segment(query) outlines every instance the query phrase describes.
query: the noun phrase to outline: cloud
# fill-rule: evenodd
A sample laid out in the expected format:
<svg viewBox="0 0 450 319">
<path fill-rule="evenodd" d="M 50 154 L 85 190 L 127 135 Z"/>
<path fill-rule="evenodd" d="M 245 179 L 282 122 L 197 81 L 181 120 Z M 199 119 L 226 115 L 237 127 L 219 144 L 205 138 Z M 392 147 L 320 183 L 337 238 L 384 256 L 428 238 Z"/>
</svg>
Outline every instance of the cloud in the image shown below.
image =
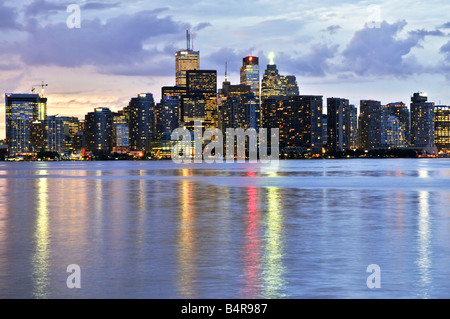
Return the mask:
<svg viewBox="0 0 450 319">
<path fill-rule="evenodd" d="M 439 27 L 439 28 L 450 29 L 450 22 L 448 22 L 444 24 Z"/>
<path fill-rule="evenodd" d="M 308 76 L 323 77 L 330 72 L 332 66 L 329 60 L 333 58 L 337 55 L 339 46 L 335 44 L 333 45 L 329 45 L 322 43 L 315 43 L 310 46 L 309 52 L 299 56 L 292 56 L 283 52 L 277 54 L 276 52 L 275 61 L 279 70 L 288 70 L 289 74 Z"/>
<path fill-rule="evenodd" d="M 32 2 L 32 3 L 25 7 L 24 12 L 27 17 L 34 17 L 39 15 L 43 15 L 47 16 L 53 14 L 54 14 L 60 11 L 66 11 L 68 3 L 61 3 L 51 2 L 44 0 L 36 0 Z"/>
<path fill-rule="evenodd" d="M 81 6 L 81 9 L 88 10 L 101 10 L 119 7 L 120 5 L 120 3 L 119 2 L 111 3 L 93 2 L 89 2 Z"/>
<path fill-rule="evenodd" d="M 193 28 L 193 30 L 197 32 L 212 25 L 212 24 L 208 22 L 203 22 L 205 23 L 200 23 Z"/>
<path fill-rule="evenodd" d="M 329 26 L 325 29 L 324 29 L 320 31 L 327 32 L 331 35 L 335 34 L 336 33 L 338 32 L 336 31 L 342 28 L 338 25 L 332 25 L 330 26 Z"/>
<path fill-rule="evenodd" d="M 360 76 L 375 75 L 389 75 L 402 76 L 422 72 L 422 66 L 417 63 L 415 57 L 411 56 L 407 57 L 413 48 L 420 47 L 420 41 L 430 32 L 421 30 L 411 33 L 405 39 L 399 39 L 398 34 L 403 30 L 406 25 L 406 21 L 401 21 L 391 24 L 383 21 L 379 28 L 365 28 L 356 32 L 342 54 L 343 58 L 343 63 L 340 68 L 346 71 L 350 71 Z"/>
<path fill-rule="evenodd" d="M 450 62 L 450 41 L 447 42 L 447 43 L 440 48 L 440 53 L 444 54 L 445 57 L 447 62 Z"/>
<path fill-rule="evenodd" d="M 147 62 L 151 64 L 156 62 L 152 54 L 161 54 L 153 49 L 158 44 L 155 39 L 162 36 L 167 42 L 167 36 L 184 30 L 186 25 L 180 22 L 176 22 L 169 16 L 159 18 L 158 13 L 162 11 L 158 9 L 151 11 L 143 11 L 132 14 L 125 14 L 109 19 L 103 24 L 99 19 L 82 21 L 81 28 L 69 29 L 65 23 L 50 24 L 43 26 L 36 24 L 29 24 L 26 29 L 30 35 L 25 40 L 17 44 L 13 48 L 21 57 L 22 61 L 28 65 L 53 65 L 65 67 L 76 67 L 86 65 L 91 65 L 105 68 L 117 66 L 136 65 Z"/>
<path fill-rule="evenodd" d="M 0 30 L 18 30 L 22 29 L 22 26 L 16 21 L 17 17 L 17 13 L 15 9 L 10 7 L 7 7 L 2 4 L 0 4 Z"/>
<path fill-rule="evenodd" d="M 421 39 L 422 39 L 426 36 L 446 36 L 446 34 L 439 30 L 435 30 L 429 31 L 424 29 L 420 29 L 418 30 L 414 30 L 409 32 L 410 35 L 413 35 L 417 36 Z"/>
</svg>

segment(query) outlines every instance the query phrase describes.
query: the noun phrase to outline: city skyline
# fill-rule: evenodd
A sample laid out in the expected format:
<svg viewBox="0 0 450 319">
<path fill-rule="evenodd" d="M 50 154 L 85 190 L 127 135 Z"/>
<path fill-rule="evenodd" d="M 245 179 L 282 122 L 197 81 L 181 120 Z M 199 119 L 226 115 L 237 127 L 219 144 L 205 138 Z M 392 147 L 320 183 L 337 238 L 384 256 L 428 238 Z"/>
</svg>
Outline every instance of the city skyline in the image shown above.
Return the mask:
<svg viewBox="0 0 450 319">
<path fill-rule="evenodd" d="M 196 4 L 196 10 L 181 2 L 152 2 L 152 6 L 134 2 L 126 6 L 120 2 L 80 2 L 81 14 L 81 29 L 69 29 L 66 25 L 68 3 L 45 1 L 22 1 L 23 7 L 19 8 L 16 2 L 6 1 L 0 7 L 0 17 L 6 17 L 1 25 L 3 41 L 0 85 L 4 93 L 30 93 L 33 85 L 44 80 L 48 83 L 48 114 L 72 115 L 80 118 L 97 107 L 108 107 L 115 111 L 122 109 L 135 94 L 151 92 L 158 101 L 161 87 L 175 84 L 174 52 L 186 47 L 184 31 L 189 26 L 194 33 L 192 41 L 195 50 L 200 51 L 200 69 L 217 70 L 218 85 L 223 81 L 227 61 L 229 81 L 233 84 L 239 84 L 239 68 L 243 57 L 253 55 L 260 58 L 260 78 L 269 61 L 270 51 L 275 53 L 274 61 L 281 74 L 296 75 L 301 94 L 319 95 L 345 98 L 359 108 L 359 100 L 376 99 L 385 104 L 401 100 L 408 105 L 413 92 L 426 91 L 430 100 L 438 104 L 450 104 L 450 94 L 444 89 L 448 82 L 446 77 L 449 22 L 445 17 L 438 18 L 448 5 L 438 1 L 430 1 L 436 5 L 419 6 L 413 1 L 403 1 L 399 3 L 350 1 L 336 5 L 323 1 L 313 4 L 290 4 L 289 14 L 283 11 L 286 7 L 279 3 L 255 3 L 250 6 L 242 4 L 239 12 L 231 1 L 228 6 L 208 6 L 201 2 Z M 5 137 L 5 110 L 3 100 L 0 109 L 0 139 Z M 409 5 L 408 17 L 398 17 L 398 7 Z M 92 43 L 99 40 L 97 31 L 105 37 L 102 43 Z M 374 48 L 363 54 L 369 43 Z M 33 47 L 37 50 L 27 50 L 24 45 Z M 352 57 L 353 66 L 342 62 L 349 62 Z M 150 31 L 136 32 L 149 27 Z M 219 14 L 222 7 L 227 14 Z"/>
</svg>

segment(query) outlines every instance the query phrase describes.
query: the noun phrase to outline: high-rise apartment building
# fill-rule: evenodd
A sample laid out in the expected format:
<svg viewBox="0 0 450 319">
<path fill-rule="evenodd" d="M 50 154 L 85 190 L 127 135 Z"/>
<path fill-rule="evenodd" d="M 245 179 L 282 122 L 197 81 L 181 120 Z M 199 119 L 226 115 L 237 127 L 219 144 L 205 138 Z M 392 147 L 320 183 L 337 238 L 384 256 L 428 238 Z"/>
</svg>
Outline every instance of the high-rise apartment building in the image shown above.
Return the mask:
<svg viewBox="0 0 450 319">
<path fill-rule="evenodd" d="M 355 106 L 350 104 L 348 99 L 338 98 L 327 98 L 327 128 L 328 136 L 327 138 L 328 150 L 333 151 L 341 151 L 355 148 L 356 141 L 356 135 L 357 111 Z"/>
<path fill-rule="evenodd" d="M 410 109 L 411 111 L 411 145 L 415 147 L 421 148 L 429 146 L 434 146 L 434 140 L 435 136 L 434 127 L 434 103 L 427 102 L 427 98 L 426 94 L 422 93 L 414 93 L 411 99 Z"/>
<path fill-rule="evenodd" d="M 145 152 L 149 151 L 151 141 L 156 135 L 155 105 L 152 93 L 143 93 L 131 99 L 128 106 L 129 118 L 129 146 L 131 151 L 141 151 Z"/>
<path fill-rule="evenodd" d="M 407 106 L 402 102 L 397 102 L 393 103 L 390 103 L 387 105 L 389 110 L 389 114 L 397 117 L 403 127 L 405 138 L 405 140 L 403 144 L 407 146 L 410 142 L 410 133 L 411 127 L 410 116 L 410 112 Z"/>
<path fill-rule="evenodd" d="M 323 133 L 322 124 L 322 115 L 323 101 L 322 96 L 302 95 L 297 96 L 285 97 L 273 97 L 263 100 L 261 108 L 262 118 L 262 123 L 261 127 L 268 128 L 279 128 L 280 138 L 280 149 L 284 152 L 297 152 L 302 149 L 311 151 L 313 153 L 320 153 L 323 147 L 322 138 Z"/>
<path fill-rule="evenodd" d="M 380 147 L 381 146 L 382 124 L 383 119 L 385 110 L 382 106 L 380 101 L 370 100 L 360 100 L 360 113 L 358 121 L 358 137 L 360 148 L 364 150 L 368 150 Z"/>
<path fill-rule="evenodd" d="M 109 108 L 104 107 L 94 108 L 94 112 L 89 112 L 85 117 L 84 130 L 84 134 L 86 150 L 95 153 L 111 153 L 112 149 L 112 138 L 113 114 Z"/>
</svg>

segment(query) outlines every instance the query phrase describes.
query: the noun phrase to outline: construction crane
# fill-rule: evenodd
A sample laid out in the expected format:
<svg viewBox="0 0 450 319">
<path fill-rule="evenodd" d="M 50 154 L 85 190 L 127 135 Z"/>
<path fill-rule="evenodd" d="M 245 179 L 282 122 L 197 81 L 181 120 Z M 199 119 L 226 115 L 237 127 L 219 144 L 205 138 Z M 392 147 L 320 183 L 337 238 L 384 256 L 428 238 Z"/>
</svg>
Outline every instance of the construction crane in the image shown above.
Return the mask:
<svg viewBox="0 0 450 319">
<path fill-rule="evenodd" d="M 48 84 L 44 83 L 44 82 L 43 80 L 41 84 L 33 85 L 32 89 L 32 93 L 36 92 L 35 91 L 35 87 L 36 87 L 40 86 L 41 88 L 41 96 L 43 96 L 44 91 L 44 87 L 48 86 Z"/>
</svg>

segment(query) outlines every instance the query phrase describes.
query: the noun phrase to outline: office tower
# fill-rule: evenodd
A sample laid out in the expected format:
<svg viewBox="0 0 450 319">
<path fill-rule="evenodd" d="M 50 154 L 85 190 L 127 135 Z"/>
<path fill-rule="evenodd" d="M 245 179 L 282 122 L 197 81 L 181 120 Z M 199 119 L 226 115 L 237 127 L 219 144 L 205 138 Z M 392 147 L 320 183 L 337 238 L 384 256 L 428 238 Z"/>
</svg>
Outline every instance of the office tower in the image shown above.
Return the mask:
<svg viewBox="0 0 450 319">
<path fill-rule="evenodd" d="M 434 111 L 435 115 L 435 144 L 439 151 L 450 152 L 450 106 L 445 106 L 440 105 L 435 107 Z"/>
<path fill-rule="evenodd" d="M 113 115 L 109 108 L 104 107 L 94 108 L 94 112 L 89 112 L 85 117 L 84 130 L 84 134 L 86 150 L 94 153 L 95 154 L 109 154 L 112 150 L 112 131 Z"/>
<path fill-rule="evenodd" d="M 241 128 L 245 130 L 249 128 L 254 128 L 259 132 L 260 124 L 260 106 L 254 94 L 251 90 L 251 86 L 242 84 L 234 85 L 229 82 L 226 73 L 225 75 L 225 80 L 222 84 L 222 87 L 219 91 L 218 108 L 219 106 L 219 127 L 223 132 L 228 128 Z"/>
<path fill-rule="evenodd" d="M 243 64 L 240 70 L 240 84 L 250 85 L 251 89 L 255 96 L 259 102 L 260 92 L 259 69 L 259 58 L 252 56 L 248 56 L 243 59 Z"/>
<path fill-rule="evenodd" d="M 30 139 L 31 135 L 30 126 L 30 122 L 34 120 L 41 120 L 42 115 L 45 114 L 46 104 L 47 99 L 42 97 L 38 94 L 5 94 L 5 104 L 6 110 L 5 114 L 6 120 L 6 142 L 9 146 L 9 156 L 16 156 L 22 154 L 28 154 L 31 150 L 31 144 Z"/>
<path fill-rule="evenodd" d="M 194 121 L 197 120 L 202 121 L 205 129 L 212 127 L 218 127 L 217 91 L 217 72 L 214 70 L 195 70 L 195 71 L 186 71 L 186 86 L 187 92 L 185 96 L 182 96 L 182 120 L 191 129 Z"/>
<path fill-rule="evenodd" d="M 200 70 L 199 57 L 199 51 L 195 51 L 191 48 L 190 37 L 189 31 L 187 29 L 187 49 L 178 51 L 175 54 L 176 86 L 182 87 L 186 87 L 186 71 L 195 70 Z"/>
<path fill-rule="evenodd" d="M 427 102 L 427 96 L 423 93 L 414 93 L 411 99 L 410 109 L 411 111 L 411 145 L 415 147 L 421 148 L 429 146 L 434 146 L 434 103 Z"/>
<path fill-rule="evenodd" d="M 50 152 L 57 152 L 59 155 L 63 151 L 64 145 L 64 127 L 63 118 L 55 116 L 47 116 L 44 122 L 44 143 L 45 151 Z"/>
<path fill-rule="evenodd" d="M 287 96 L 287 82 L 284 76 L 279 74 L 275 64 L 269 64 L 266 69 L 261 82 L 261 99 L 263 100 L 270 97 L 283 96 Z"/>
<path fill-rule="evenodd" d="M 150 143 L 156 135 L 155 105 L 152 93 L 143 93 L 134 98 L 131 99 L 129 103 L 128 108 L 130 118 L 129 121 L 129 146 L 131 151 L 138 151 L 147 152 L 150 148 Z"/>
<path fill-rule="evenodd" d="M 360 146 L 364 150 L 368 150 L 376 148 L 381 146 L 381 141 L 382 121 L 385 114 L 386 108 L 383 108 L 380 101 L 370 100 L 360 100 L 360 114 L 358 122 L 358 130 L 359 134 L 358 138 Z"/>
<path fill-rule="evenodd" d="M 399 120 L 404 129 L 405 135 L 405 145 L 409 145 L 410 141 L 410 112 L 407 106 L 402 102 L 396 102 L 394 103 L 390 103 L 387 105 L 389 109 L 389 114 L 397 117 Z"/>
<path fill-rule="evenodd" d="M 279 128 L 280 132 L 280 151 L 288 153 L 301 153 L 305 152 L 320 153 L 323 147 L 322 138 L 323 133 L 322 124 L 322 113 L 323 103 L 322 96 L 300 95 L 301 96 L 281 97 L 271 97 L 262 101 L 261 111 L 262 115 L 262 122 L 261 127 L 270 128 Z"/>
<path fill-rule="evenodd" d="M 272 96 L 299 96 L 299 91 L 297 83 L 295 76 L 284 76 L 279 74 L 275 64 L 268 64 L 262 79 L 261 84 L 261 100 L 268 98 Z"/>
<path fill-rule="evenodd" d="M 353 144 L 352 140 L 354 137 L 352 130 L 354 123 L 353 117 L 355 113 L 355 108 L 350 106 L 348 99 L 336 98 L 327 98 L 327 119 L 328 141 L 328 151 L 340 151 L 352 149 Z"/>
</svg>

